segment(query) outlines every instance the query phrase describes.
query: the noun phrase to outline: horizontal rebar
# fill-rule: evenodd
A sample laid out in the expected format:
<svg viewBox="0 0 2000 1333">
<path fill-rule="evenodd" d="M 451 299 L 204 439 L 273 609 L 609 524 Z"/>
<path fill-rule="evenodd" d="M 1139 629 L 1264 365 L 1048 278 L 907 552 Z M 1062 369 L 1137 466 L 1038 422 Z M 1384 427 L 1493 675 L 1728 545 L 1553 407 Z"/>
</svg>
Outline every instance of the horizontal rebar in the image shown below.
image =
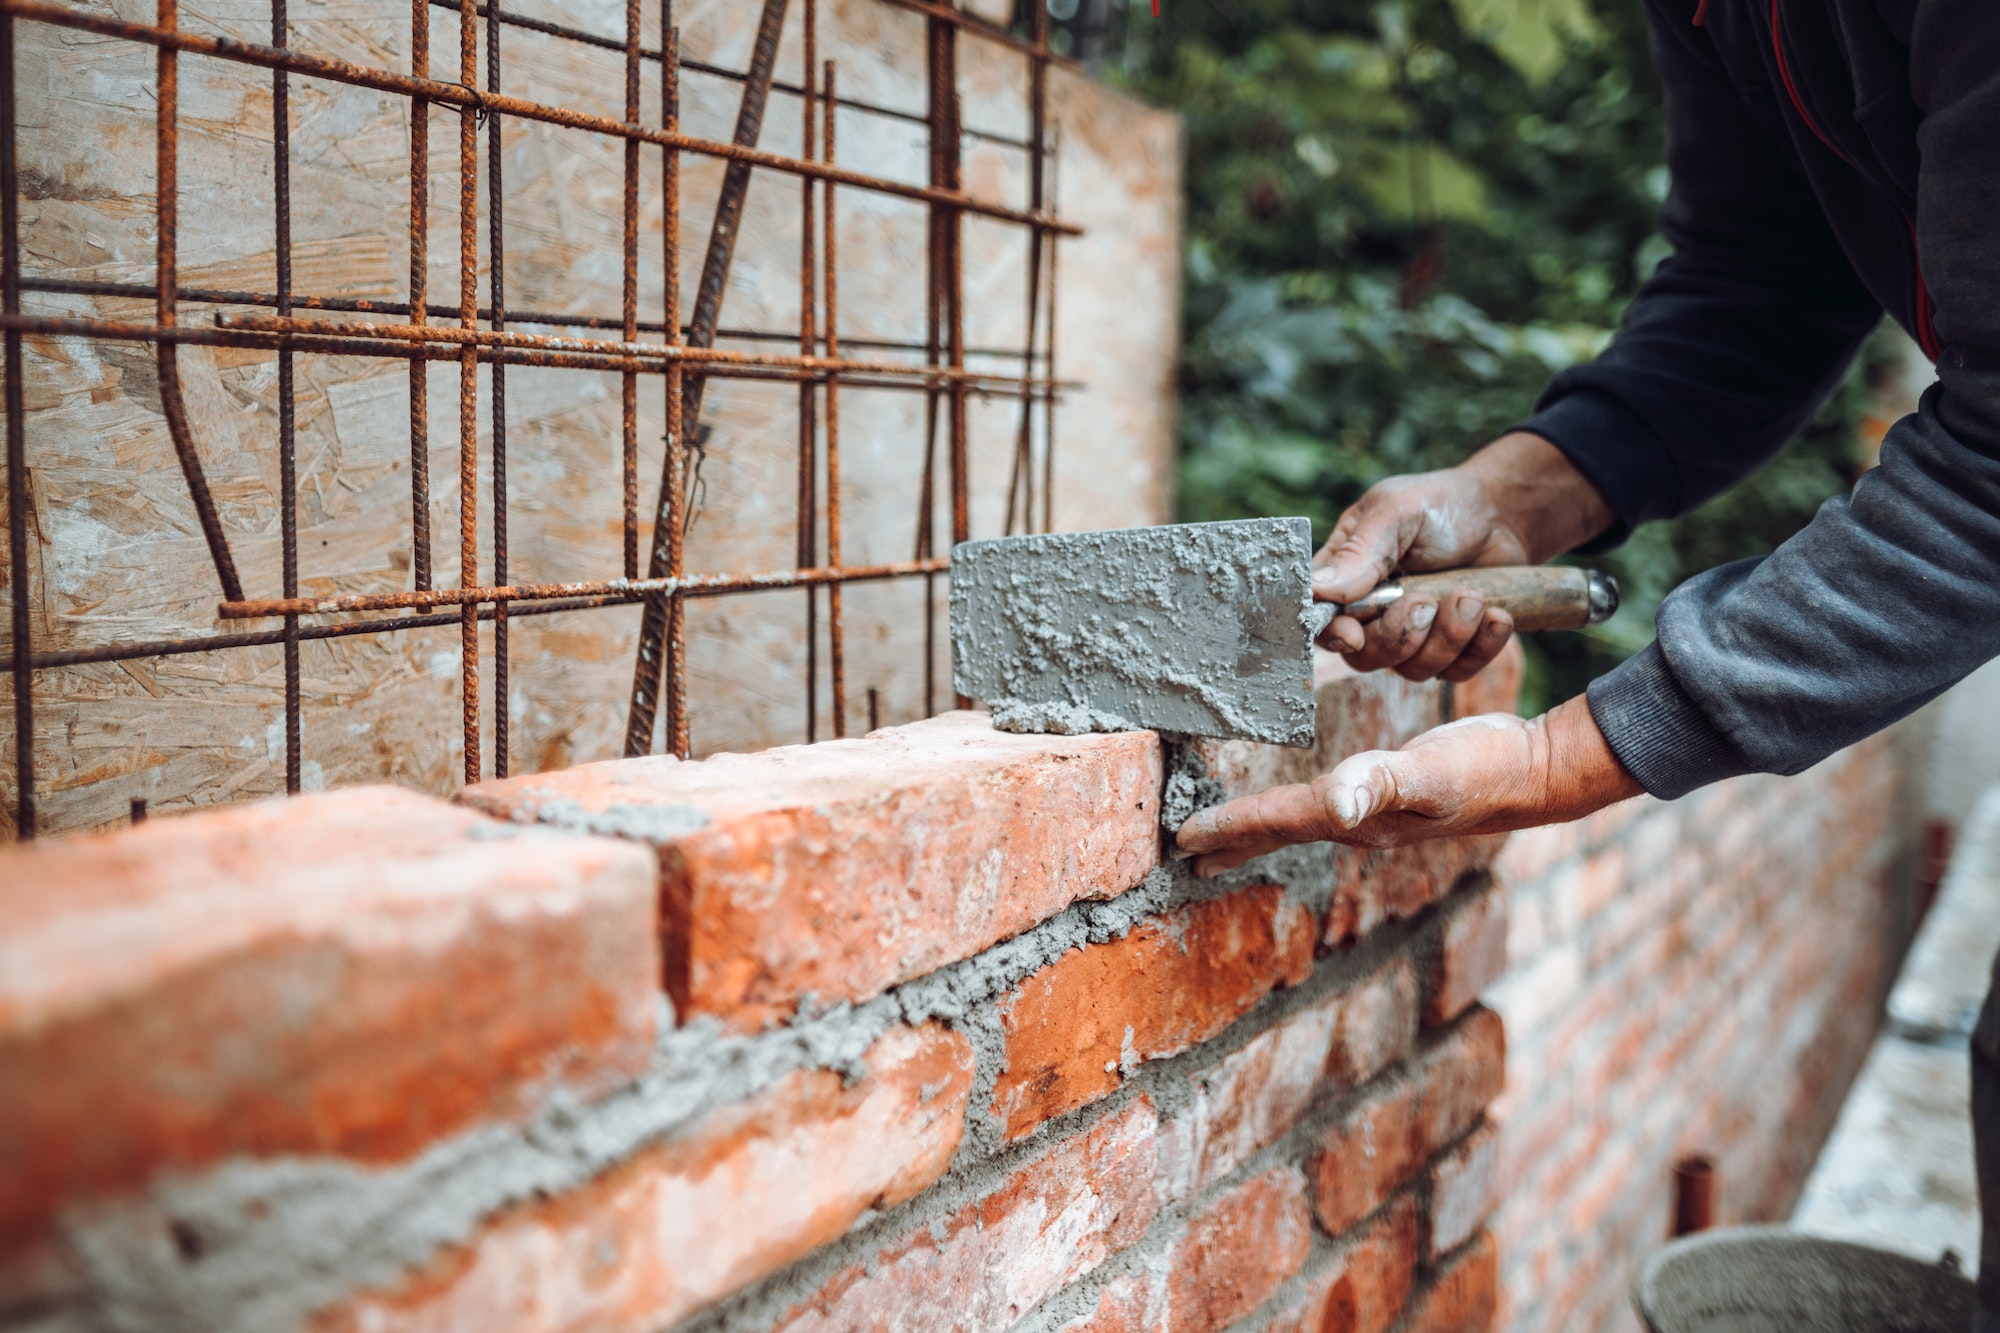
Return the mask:
<svg viewBox="0 0 2000 1333">
<path fill-rule="evenodd" d="M 1081 229 L 1048 216 L 981 201 L 958 190 L 908 184 L 797 158 L 645 126 L 468 87 L 234 39 L 167 30 L 96 15 L 37 0 L 0 0 L 0 12 L 38 22 L 156 46 L 161 49 L 206 56 L 425 99 L 435 102 L 648 143 L 929 204 L 1064 235 L 1081 236 Z"/>
<path fill-rule="evenodd" d="M 153 284 L 22 276 L 20 285 L 23 292 L 132 298 L 153 302 L 158 294 Z M 290 299 L 294 309 L 312 309 L 343 313 L 409 315 L 410 305 L 398 301 L 294 294 Z M 558 327 L 623 329 L 622 317 L 517 310 L 509 306 L 505 316 L 510 323 Z M 238 305 L 273 308 L 279 303 L 274 293 L 241 290 L 177 287 L 176 296 L 182 304 Z M 797 344 L 798 333 L 775 330 L 721 327 L 716 332 L 717 339 Z M 849 347 L 920 354 L 927 350 L 922 342 L 841 336 L 842 344 Z M 1013 360 L 1048 360 L 1045 354 L 1021 348 L 968 347 L 967 356 Z M 457 318 L 458 307 L 426 303 L 426 314 L 436 317 Z M 666 333 L 663 322 L 640 320 L 635 327 L 642 333 Z M 480 307 L 477 318 L 490 321 L 494 316 L 491 308 Z"/>
<path fill-rule="evenodd" d="M 220 603 L 217 614 L 224 619 L 248 619 L 282 615 L 329 614 L 449 605 L 527 602 L 584 596 L 603 596 L 634 600 L 650 595 L 714 596 L 729 593 L 875 581 L 947 572 L 950 557 L 935 558 L 866 566 L 824 567 L 743 574 L 723 573 L 674 577 L 575 581 L 532 585 L 484 586 L 319 598 L 282 598 Z"/>
<path fill-rule="evenodd" d="M 32 654 L 30 670 L 42 670 L 280 644 L 286 640 L 285 628 L 271 630 L 132 643 Z M 300 627 L 296 633 L 300 641 L 329 639 L 365 634 L 460 625 L 461 612 L 454 612 Z M 546 601 L 517 603 L 509 611 L 509 618 L 590 609 L 627 603 L 630 599 L 620 596 L 598 596 Z M 480 620 L 493 620 L 497 608 L 487 605 L 478 612 Z M 0 657 L 0 672 L 12 670 L 12 657 Z"/>
<path fill-rule="evenodd" d="M 503 10 L 500 16 L 501 24 L 623 54 L 625 47 L 624 41 L 572 27 Z M 925 127 L 929 123 L 922 113 L 903 110 L 848 97 L 834 99 L 840 108 Z M 748 73 L 682 56 L 678 69 L 738 83 L 747 81 Z M 960 131 L 967 137 L 1022 151 L 1031 151 L 1030 141 L 989 131 L 967 128 Z M 803 97 L 802 86 L 773 78 L 769 90 Z M 658 62 L 663 58 L 661 49 L 641 46 L 638 51 L 643 60 Z M 460 0 L 427 0 L 433 6 L 457 13 L 461 8 Z M 489 15 L 489 6 L 476 3 L 474 12 L 481 17 Z M 1051 56 L 1054 63 L 1074 65 L 1072 60 Z"/>
</svg>

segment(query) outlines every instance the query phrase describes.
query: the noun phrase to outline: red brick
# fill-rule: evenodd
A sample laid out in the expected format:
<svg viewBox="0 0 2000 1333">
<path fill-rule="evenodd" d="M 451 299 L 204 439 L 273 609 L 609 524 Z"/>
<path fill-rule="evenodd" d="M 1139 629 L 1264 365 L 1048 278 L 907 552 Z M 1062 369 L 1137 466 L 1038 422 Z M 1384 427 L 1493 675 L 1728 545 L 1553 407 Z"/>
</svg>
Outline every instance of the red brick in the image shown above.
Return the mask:
<svg viewBox="0 0 2000 1333">
<path fill-rule="evenodd" d="M 1449 686 L 1447 713 L 1451 720 L 1487 713 L 1517 713 L 1524 668 L 1524 655 L 1518 638 L 1512 638 L 1496 658 L 1470 680 Z"/>
<path fill-rule="evenodd" d="M 1414 1279 L 1421 1248 L 1418 1200 L 1406 1193 L 1393 1201 L 1353 1237 L 1338 1257 L 1310 1279 L 1304 1296 L 1274 1315 L 1266 1333 L 1382 1333 L 1402 1312 Z"/>
<path fill-rule="evenodd" d="M 1401 1186 L 1416 1176 L 1435 1153 L 1464 1134 L 1500 1090 L 1505 1076 L 1505 1048 L 1499 1019 L 1490 1011 L 1478 1009 L 1468 1014 L 1440 1041 L 1413 1062 L 1406 1078 L 1384 1081 L 1330 1128 L 1308 1165 L 1315 1187 L 1314 1209 L 1325 1231 L 1336 1236 L 1370 1213 Z"/>
<path fill-rule="evenodd" d="M 739 1106 L 711 1114 L 686 1133 L 643 1151 L 580 1189 L 510 1211 L 489 1222 L 474 1242 L 455 1248 L 391 1290 L 365 1293 L 320 1316 L 318 1330 L 471 1329 L 495 1326 L 538 1329 L 645 1330 L 663 1327 L 840 1236 L 867 1210 L 894 1207 L 941 1177 L 960 1141 L 975 1063 L 964 1037 L 933 1025 L 891 1029 L 869 1049 L 866 1076 L 848 1086 L 834 1070 L 798 1071 Z"/>
<path fill-rule="evenodd" d="M 994 1109 L 1012 1140 L 1031 1132 L 1045 1121 L 1108 1094 L 1137 1064 L 1178 1053 L 1220 1032 L 1271 990 L 1304 979 L 1312 967 L 1312 927 L 1308 914 L 1275 886 L 1259 884 L 1212 901 L 1191 904 L 1134 927 L 1126 937 L 1071 951 L 1040 969 L 1000 1002 L 1008 1063 L 996 1083 Z"/>
<path fill-rule="evenodd" d="M 1434 1027 L 1453 1020 L 1479 998 L 1480 994 L 1507 970 L 1508 903 L 1505 891 L 1491 884 L 1469 902 L 1463 904 L 1445 921 L 1425 1003 L 1424 1023 Z"/>
<path fill-rule="evenodd" d="M 1484 1333 L 1493 1328 L 1498 1305 L 1497 1252 L 1492 1235 L 1482 1234 L 1476 1242 L 1433 1279 L 1428 1288 L 1416 1299 L 1401 1333 Z"/>
<path fill-rule="evenodd" d="M 427 796 L 392 788 L 363 788 L 155 821 L 107 836 L 16 847 L 0 854 L 0 1087 L 0 1250 L 33 1234 L 55 1207 L 83 1196 L 137 1185 L 161 1170 L 189 1171 L 225 1158 L 333 1154 L 373 1164 L 398 1161 L 480 1121 L 525 1119 L 555 1091 L 588 1098 L 625 1082 L 644 1067 L 653 1049 L 658 969 L 652 858 L 636 847 L 549 830 L 511 830 Z"/>
<path fill-rule="evenodd" d="M 1287 1165 L 1254 1178 L 1221 1195 L 1188 1222 L 1187 1230 L 1170 1255 L 1166 1328 L 1175 1333 L 1209 1333 L 1226 1327 L 1259 1307 L 1304 1264 L 1311 1250 L 1311 1219 L 1305 1196 L 1305 1182 L 1296 1169 Z"/>
<path fill-rule="evenodd" d="M 1143 1097 L 1085 1133 L 1060 1143 L 1011 1174 L 997 1189 L 940 1223 L 919 1229 L 870 1259 L 840 1272 L 777 1326 L 784 1333 L 846 1333 L 859 1329 L 1006 1328 L 1058 1290 L 1094 1268 L 1144 1232 L 1160 1206 L 1153 1186 L 1157 1114 L 1151 1101 Z"/>
<path fill-rule="evenodd" d="M 1445 1154 L 1433 1165 L 1428 1253 L 1431 1260 L 1465 1243 L 1485 1222 L 1496 1202 L 1495 1185 L 1499 1154 L 1499 1134 L 1493 1125 L 1487 1122 Z"/>
<path fill-rule="evenodd" d="M 1104 1283 L 1097 1294 L 1096 1303 L 1088 1312 L 1060 1326 L 1057 1333 L 1160 1333 L 1165 1315 L 1165 1303 L 1160 1290 L 1161 1275 L 1143 1272 L 1123 1275 Z"/>
<path fill-rule="evenodd" d="M 1366 1079 L 1408 1050 L 1416 1031 L 1416 989 L 1409 965 L 1399 959 L 1347 989 L 1298 1012 L 1194 1078 L 1190 1105 L 1172 1124 L 1162 1146 L 1163 1164 L 1174 1197 L 1192 1197 L 1293 1127 L 1322 1086 L 1350 1086 Z"/>
<path fill-rule="evenodd" d="M 639 837 L 660 852 L 665 983 L 681 1015 L 713 1014 L 740 1031 L 788 1018 L 802 997 L 857 1001 L 971 955 L 1083 899 L 1109 899 L 1137 883 L 1156 864 L 1162 760 L 1152 732 L 1072 737 L 1014 735 L 993 730 L 982 713 L 956 713 L 850 740 L 687 762 L 661 757 L 609 761 L 465 789 L 457 799 L 509 819 L 546 821 Z"/>
<path fill-rule="evenodd" d="M 1410 918 L 1449 893 L 1464 875 L 1489 865 L 1508 839 L 1506 833 L 1467 837 L 1436 839 L 1394 849 L 1367 851 L 1349 849 L 1327 913 L 1323 941 L 1329 947 L 1349 944 L 1389 921 Z"/>
</svg>

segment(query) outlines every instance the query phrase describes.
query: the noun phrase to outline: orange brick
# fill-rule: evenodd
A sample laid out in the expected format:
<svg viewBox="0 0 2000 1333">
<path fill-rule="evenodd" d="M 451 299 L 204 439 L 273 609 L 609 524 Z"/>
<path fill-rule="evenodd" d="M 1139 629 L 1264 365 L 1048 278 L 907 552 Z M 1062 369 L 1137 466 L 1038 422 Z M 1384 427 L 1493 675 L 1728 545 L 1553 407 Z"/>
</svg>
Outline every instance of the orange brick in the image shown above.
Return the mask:
<svg viewBox="0 0 2000 1333">
<path fill-rule="evenodd" d="M 457 799 L 506 818 L 549 822 L 641 838 L 660 852 L 665 983 L 681 1015 L 713 1014 L 740 1031 L 788 1018 L 802 997 L 857 1001 L 971 955 L 1083 899 L 1111 898 L 1137 883 L 1156 864 L 1162 763 L 1159 742 L 1151 732 L 1071 737 L 1014 735 L 993 730 L 982 713 L 956 713 L 850 740 L 683 762 L 664 757 L 617 760 L 468 788 Z"/>
<path fill-rule="evenodd" d="M 1315 1187 L 1314 1210 L 1325 1231 L 1336 1236 L 1370 1213 L 1393 1192 L 1415 1177 L 1435 1153 L 1463 1135 L 1500 1090 L 1505 1076 L 1504 1039 L 1498 1017 L 1479 1008 L 1468 1014 L 1439 1042 L 1413 1062 L 1406 1078 L 1385 1082 L 1357 1104 L 1330 1129 L 1308 1165 Z"/>
<path fill-rule="evenodd" d="M 1402 1333 L 1485 1333 L 1493 1327 L 1498 1304 L 1497 1251 L 1492 1236 L 1483 1232 L 1473 1245 L 1451 1262 L 1413 1303 L 1411 1312 Z"/>
<path fill-rule="evenodd" d="M 502 1214 L 468 1245 L 455 1248 L 393 1289 L 364 1294 L 319 1317 L 320 1332 L 491 1328 L 647 1330 L 663 1327 L 840 1236 L 867 1210 L 891 1207 L 912 1197 L 943 1174 L 960 1141 L 973 1075 L 973 1053 L 964 1037 L 933 1025 L 892 1029 L 866 1055 L 867 1075 L 849 1087 L 833 1070 L 796 1071 L 744 1104 L 711 1114 L 690 1131 L 643 1151 L 582 1188 Z"/>
<path fill-rule="evenodd" d="M 1506 895 L 1496 884 L 1490 884 L 1471 901 L 1463 904 L 1445 922 L 1424 1008 L 1424 1023 L 1432 1027 L 1451 1021 L 1478 999 L 1481 993 L 1507 971 L 1508 905 Z"/>
<path fill-rule="evenodd" d="M 1518 638 L 1512 638 L 1500 654 L 1471 680 L 1450 686 L 1447 710 L 1450 720 L 1488 713 L 1516 713 L 1524 668 L 1524 656 Z"/>
<path fill-rule="evenodd" d="M 1312 967 L 1312 925 L 1308 914 L 1275 886 L 1260 884 L 1212 901 L 1191 904 L 1134 927 L 1126 937 L 1072 951 L 1034 973 L 1001 1002 L 1007 1064 L 995 1087 L 994 1112 L 1003 1120 L 1009 1140 L 1019 1138 L 1049 1119 L 1108 1094 L 1139 1063 L 1178 1053 L 1220 1032 L 1273 989 L 1302 980 Z"/>
<path fill-rule="evenodd" d="M 1499 1134 L 1492 1124 L 1487 1122 L 1441 1157 L 1432 1167 L 1432 1180 L 1428 1252 L 1431 1260 L 1465 1243 L 1484 1224 L 1495 1203 L 1495 1183 L 1499 1154 Z"/>
<path fill-rule="evenodd" d="M 1325 923 L 1323 942 L 1329 946 L 1346 946 L 1389 921 L 1410 918 L 1449 893 L 1464 875 L 1489 865 L 1508 839 L 1506 833 L 1431 840 L 1393 849 L 1370 851 L 1346 848 Z"/>
<path fill-rule="evenodd" d="M 1228 1326 L 1260 1306 L 1305 1263 L 1311 1248 L 1311 1220 L 1305 1197 L 1305 1182 L 1296 1169 L 1287 1165 L 1245 1182 L 1220 1196 L 1189 1221 L 1186 1232 L 1170 1256 L 1167 1327 L 1174 1333 L 1210 1333 Z"/>
<path fill-rule="evenodd" d="M 1011 1174 L 994 1191 L 944 1221 L 918 1230 L 861 1264 L 843 1270 L 777 1325 L 783 1333 L 847 1333 L 860 1329 L 1007 1328 L 1065 1285 L 1090 1271 L 1143 1233 L 1160 1206 L 1153 1185 L 1157 1112 L 1143 1096 L 1083 1134 L 1060 1143 Z"/>
<path fill-rule="evenodd" d="M 109 836 L 16 847 L 0 853 L 0 1088 L 0 1251 L 33 1234 L 54 1208 L 82 1196 L 138 1185 L 160 1170 L 189 1171 L 224 1158 L 333 1154 L 374 1164 L 398 1161 L 480 1121 L 524 1119 L 557 1090 L 588 1098 L 623 1083 L 644 1068 L 653 1048 L 658 969 L 652 858 L 636 847 L 549 830 L 512 830 L 418 793 L 378 786 L 153 821 Z"/>
<path fill-rule="evenodd" d="M 1096 1304 L 1086 1313 L 1060 1326 L 1058 1333 L 1161 1333 L 1164 1303 L 1159 1294 L 1157 1275 L 1143 1273 L 1122 1275 L 1103 1284 L 1098 1293 Z"/>
<path fill-rule="evenodd" d="M 1409 965 L 1398 959 L 1352 987 L 1290 1016 L 1194 1078 L 1190 1105 L 1171 1125 L 1161 1150 L 1174 1197 L 1191 1197 L 1291 1129 L 1323 1085 L 1349 1086 L 1364 1080 L 1407 1051 L 1416 1031 L 1416 989 Z"/>
<path fill-rule="evenodd" d="M 1335 1260 L 1312 1277 L 1302 1298 L 1274 1315 L 1267 1333 L 1382 1333 L 1400 1316 L 1413 1283 L 1421 1246 L 1418 1204 L 1414 1197 L 1405 1193 L 1389 1204 L 1357 1234 Z"/>
</svg>

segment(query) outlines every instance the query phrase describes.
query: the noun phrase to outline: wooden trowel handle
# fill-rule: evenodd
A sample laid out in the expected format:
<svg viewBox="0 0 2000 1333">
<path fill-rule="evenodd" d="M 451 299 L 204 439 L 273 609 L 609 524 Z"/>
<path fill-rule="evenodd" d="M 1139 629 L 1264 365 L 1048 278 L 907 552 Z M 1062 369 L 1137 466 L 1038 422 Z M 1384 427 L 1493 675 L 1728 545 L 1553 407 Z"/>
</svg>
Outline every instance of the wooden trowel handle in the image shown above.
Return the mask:
<svg viewBox="0 0 2000 1333">
<path fill-rule="evenodd" d="M 1619 605 L 1616 583 L 1599 571 L 1557 566 L 1496 566 L 1403 576 L 1380 585 L 1363 598 L 1342 608 L 1343 613 L 1364 620 L 1372 619 L 1400 598 L 1421 593 L 1436 601 L 1461 590 L 1477 593 L 1487 605 L 1508 610 L 1518 631 L 1576 629 L 1606 621 Z"/>
</svg>

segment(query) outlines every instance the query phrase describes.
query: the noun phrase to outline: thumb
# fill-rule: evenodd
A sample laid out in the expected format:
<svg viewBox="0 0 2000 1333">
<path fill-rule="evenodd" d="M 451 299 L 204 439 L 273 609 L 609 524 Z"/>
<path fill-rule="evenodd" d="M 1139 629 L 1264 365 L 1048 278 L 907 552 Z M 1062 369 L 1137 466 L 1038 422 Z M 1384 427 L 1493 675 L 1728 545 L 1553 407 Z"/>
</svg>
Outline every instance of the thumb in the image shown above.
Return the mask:
<svg viewBox="0 0 2000 1333">
<path fill-rule="evenodd" d="M 1400 808 L 1402 795 L 1399 770 L 1409 757 L 1401 752 L 1376 750 L 1354 755 L 1343 761 L 1315 785 L 1322 785 L 1321 797 L 1325 808 L 1335 823 L 1344 830 L 1353 830 L 1374 816 Z"/>
<path fill-rule="evenodd" d="M 1389 576 L 1399 562 L 1410 539 L 1401 507 L 1365 496 L 1344 514 L 1315 562 L 1312 584 L 1315 600 L 1346 603 L 1358 600 Z"/>
</svg>

